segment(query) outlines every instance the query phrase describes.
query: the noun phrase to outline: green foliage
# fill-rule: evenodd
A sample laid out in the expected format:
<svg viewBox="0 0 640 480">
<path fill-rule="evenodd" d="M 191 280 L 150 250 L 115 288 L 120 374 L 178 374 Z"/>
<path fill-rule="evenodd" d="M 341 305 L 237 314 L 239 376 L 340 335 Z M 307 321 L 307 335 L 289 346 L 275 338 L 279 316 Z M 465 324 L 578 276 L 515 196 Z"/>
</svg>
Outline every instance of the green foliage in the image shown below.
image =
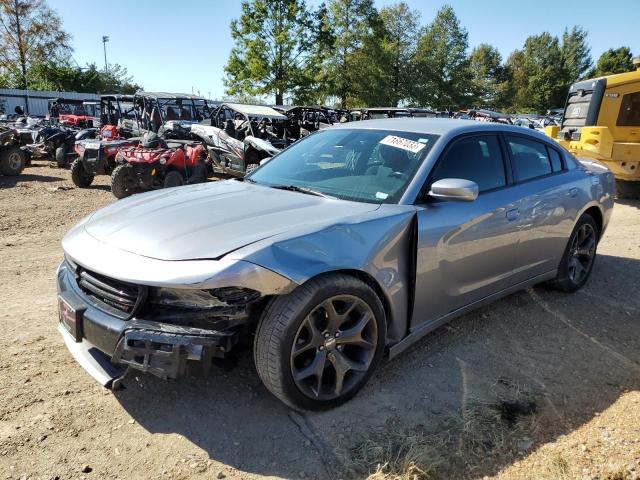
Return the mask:
<svg viewBox="0 0 640 480">
<path fill-rule="evenodd" d="M 476 106 L 493 110 L 498 110 L 504 107 L 508 104 L 509 91 L 507 67 L 503 65 L 501 55 L 497 49 L 489 44 L 483 43 L 473 49 L 469 58 L 469 62 L 473 92 Z"/>
<path fill-rule="evenodd" d="M 565 29 L 562 39 L 561 53 L 563 65 L 565 72 L 567 86 L 586 76 L 589 72 L 593 65 L 589 46 L 587 42 L 587 32 L 580 27 L 574 26 L 571 30 Z"/>
<path fill-rule="evenodd" d="M 303 81 L 304 64 L 311 51 L 312 18 L 303 0 L 251 0 L 242 2 L 242 13 L 240 19 L 231 21 L 231 33 L 235 43 L 225 69 L 226 74 L 225 83 L 229 95 L 244 93 L 255 95 L 274 94 L 276 104 L 282 104 L 284 95 L 293 91 L 298 84 Z"/>
<path fill-rule="evenodd" d="M 388 64 L 383 66 L 390 78 L 389 91 L 388 95 L 389 99 L 387 103 L 391 106 L 396 106 L 402 101 L 410 98 L 414 79 L 411 67 L 413 58 L 417 47 L 420 16 L 420 12 L 416 10 L 411 10 L 405 2 L 381 8 L 380 15 L 386 34 L 382 44 Z"/>
<path fill-rule="evenodd" d="M 522 48 L 511 53 L 505 62 L 496 48 L 488 44 L 479 44 L 469 54 L 468 35 L 451 6 L 443 6 L 427 27 L 421 27 L 419 12 L 411 9 L 404 1 L 376 10 L 373 0 L 328 0 L 313 11 L 307 8 L 303 0 L 244 0 L 242 17 L 231 24 L 235 45 L 226 68 L 227 94 L 251 97 L 274 93 L 278 104 L 286 94 L 299 104 L 333 103 L 345 107 L 415 105 L 441 110 L 478 107 L 511 112 L 542 112 L 563 104 L 569 87 L 574 82 L 596 73 L 600 75 L 633 70 L 629 48 L 607 51 L 599 60 L 594 73 L 587 32 L 577 25 L 566 29 L 560 38 L 547 32 L 528 37 Z"/>
<path fill-rule="evenodd" d="M 0 67 L 9 74 L 6 81 L 14 84 L 19 88 L 31 87 L 29 83 L 29 70 L 35 65 L 43 62 L 60 61 L 68 57 L 72 50 L 69 44 L 71 38 L 69 34 L 62 29 L 62 21 L 55 11 L 51 10 L 44 0 L 0 0 L 0 23 L 3 27 L 0 31 Z"/>
<path fill-rule="evenodd" d="M 615 49 L 610 49 L 604 52 L 598 59 L 595 70 L 591 76 L 596 77 L 605 76 L 615 74 L 623 73 L 635 70 L 632 60 L 632 54 L 629 47 L 622 47 Z"/>
<path fill-rule="evenodd" d="M 451 6 L 444 6 L 437 14 L 433 22 L 427 27 L 419 40 L 414 62 L 416 75 L 412 97 L 418 104 L 438 109 L 455 109 L 468 106 L 472 99 L 472 85 L 470 79 L 468 51 L 468 33 L 461 25 Z"/>
</svg>

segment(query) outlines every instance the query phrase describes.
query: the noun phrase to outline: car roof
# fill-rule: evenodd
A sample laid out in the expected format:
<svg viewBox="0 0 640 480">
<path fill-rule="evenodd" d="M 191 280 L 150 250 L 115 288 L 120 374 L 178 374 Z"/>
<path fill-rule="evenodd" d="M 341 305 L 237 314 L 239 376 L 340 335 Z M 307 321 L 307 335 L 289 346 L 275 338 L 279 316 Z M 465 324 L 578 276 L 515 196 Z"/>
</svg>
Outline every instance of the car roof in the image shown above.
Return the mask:
<svg viewBox="0 0 640 480">
<path fill-rule="evenodd" d="M 359 129 L 405 131 L 406 132 L 453 136 L 466 133 L 483 132 L 510 132 L 532 136 L 548 142 L 549 138 L 543 133 L 517 126 L 497 123 L 481 122 L 469 120 L 443 118 L 404 117 L 400 118 L 390 118 L 349 122 L 333 126 L 332 128 L 345 129 Z"/>
</svg>

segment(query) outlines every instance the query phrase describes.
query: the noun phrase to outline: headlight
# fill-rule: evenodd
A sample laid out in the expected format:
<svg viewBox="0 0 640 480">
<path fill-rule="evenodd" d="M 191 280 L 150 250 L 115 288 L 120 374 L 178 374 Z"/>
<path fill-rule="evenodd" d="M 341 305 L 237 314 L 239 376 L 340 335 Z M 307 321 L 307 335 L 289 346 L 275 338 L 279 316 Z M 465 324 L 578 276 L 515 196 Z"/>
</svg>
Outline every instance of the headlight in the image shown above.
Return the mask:
<svg viewBox="0 0 640 480">
<path fill-rule="evenodd" d="M 155 288 L 151 293 L 150 300 L 152 304 L 169 307 L 178 308 L 204 310 L 235 305 L 240 305 L 249 303 L 257 299 L 261 296 L 259 292 L 248 289 L 232 287 L 227 287 L 210 290 L 180 289 L 162 288 Z"/>
</svg>

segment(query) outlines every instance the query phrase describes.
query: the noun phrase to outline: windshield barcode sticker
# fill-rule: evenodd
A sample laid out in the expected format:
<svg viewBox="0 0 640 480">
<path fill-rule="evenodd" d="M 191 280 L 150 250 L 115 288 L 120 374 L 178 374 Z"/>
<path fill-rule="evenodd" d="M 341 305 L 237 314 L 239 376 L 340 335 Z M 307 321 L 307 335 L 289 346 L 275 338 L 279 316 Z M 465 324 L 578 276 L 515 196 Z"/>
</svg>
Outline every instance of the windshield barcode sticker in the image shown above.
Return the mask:
<svg viewBox="0 0 640 480">
<path fill-rule="evenodd" d="M 380 144 L 382 144 L 398 148 L 409 151 L 413 153 L 417 153 L 423 149 L 427 145 L 415 141 L 400 137 L 391 135 L 389 135 L 380 141 Z"/>
</svg>

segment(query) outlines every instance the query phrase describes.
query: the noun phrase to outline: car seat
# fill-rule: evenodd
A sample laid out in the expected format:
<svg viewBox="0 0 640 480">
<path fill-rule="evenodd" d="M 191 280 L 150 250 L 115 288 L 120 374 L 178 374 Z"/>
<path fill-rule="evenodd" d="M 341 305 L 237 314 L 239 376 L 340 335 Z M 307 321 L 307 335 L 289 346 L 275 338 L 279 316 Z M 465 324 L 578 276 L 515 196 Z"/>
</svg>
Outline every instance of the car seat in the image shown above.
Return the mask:
<svg viewBox="0 0 640 480">
<path fill-rule="evenodd" d="M 157 108 L 155 107 L 154 107 L 151 112 L 150 119 L 150 126 L 152 131 L 157 132 L 160 128 L 162 124 L 162 120 L 159 112 Z"/>
<path fill-rule="evenodd" d="M 411 164 L 406 151 L 399 148 L 379 143 L 378 150 L 380 161 L 373 165 L 369 166 L 365 172 L 366 175 L 388 176 L 396 172 L 405 173 Z"/>
<path fill-rule="evenodd" d="M 236 138 L 236 130 L 234 121 L 232 119 L 228 119 L 225 121 L 224 132 L 227 133 L 231 138 Z"/>
<path fill-rule="evenodd" d="M 174 107 L 168 106 L 166 110 L 165 120 L 168 121 L 177 120 L 178 118 L 178 113 L 177 115 L 176 110 Z"/>
<path fill-rule="evenodd" d="M 193 118 L 191 114 L 190 110 L 185 107 L 182 107 L 180 110 L 180 119 L 183 120 L 192 120 Z"/>
</svg>

